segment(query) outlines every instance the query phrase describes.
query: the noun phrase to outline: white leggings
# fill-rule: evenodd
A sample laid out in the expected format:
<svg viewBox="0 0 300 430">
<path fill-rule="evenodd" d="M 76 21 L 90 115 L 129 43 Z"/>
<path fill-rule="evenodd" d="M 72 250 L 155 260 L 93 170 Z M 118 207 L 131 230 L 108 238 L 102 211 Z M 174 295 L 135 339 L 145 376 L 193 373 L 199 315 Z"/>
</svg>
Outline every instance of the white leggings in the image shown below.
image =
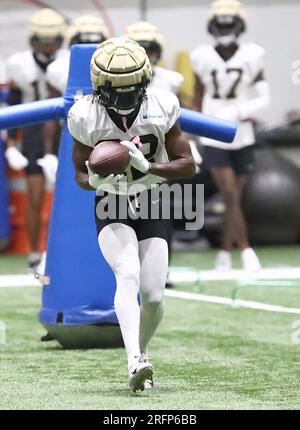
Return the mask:
<svg viewBox="0 0 300 430">
<path fill-rule="evenodd" d="M 113 223 L 103 228 L 99 234 L 98 240 L 101 252 L 115 274 L 117 286 L 114 303 L 124 342 L 129 362 L 133 357 L 138 356 L 142 352 L 146 352 L 146 348 L 162 318 L 163 312 L 163 300 L 168 268 L 168 251 L 167 242 L 160 238 L 150 238 L 138 242 L 135 231 L 130 227 L 121 223 Z M 141 308 L 138 303 L 137 297 L 140 292 Z"/>
</svg>

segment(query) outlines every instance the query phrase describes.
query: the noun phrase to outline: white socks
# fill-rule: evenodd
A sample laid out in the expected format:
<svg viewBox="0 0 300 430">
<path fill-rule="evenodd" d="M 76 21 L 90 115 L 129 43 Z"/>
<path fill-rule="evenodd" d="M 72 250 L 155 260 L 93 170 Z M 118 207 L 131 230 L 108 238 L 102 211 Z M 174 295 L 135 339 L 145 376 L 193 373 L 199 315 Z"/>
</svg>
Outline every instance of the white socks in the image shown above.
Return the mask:
<svg viewBox="0 0 300 430">
<path fill-rule="evenodd" d="M 141 273 L 140 277 L 141 287 L 140 291 L 141 301 L 140 330 L 140 345 L 141 353 L 146 353 L 147 346 L 155 331 L 162 319 L 163 313 L 163 306 L 164 290 L 166 282 L 168 270 L 168 249 L 167 242 L 160 238 L 151 238 L 139 242 L 139 250 L 141 265 Z"/>
<path fill-rule="evenodd" d="M 162 318 L 163 310 L 163 298 L 168 266 L 168 255 L 167 242 L 159 238 L 152 238 L 138 242 L 135 232 L 132 228 L 120 223 L 114 223 L 105 227 L 100 233 L 98 239 L 99 245 L 103 255 L 115 274 L 117 286 L 114 303 L 128 358 L 128 368 L 134 363 L 141 352 L 146 352 L 146 348 Z M 141 297 L 141 309 L 137 299 L 139 292 Z"/>
<path fill-rule="evenodd" d="M 217 255 L 215 262 L 215 270 L 220 271 L 232 270 L 232 264 L 231 253 L 227 251 L 223 250 L 221 250 Z"/>
<path fill-rule="evenodd" d="M 242 266 L 243 270 L 252 272 L 257 271 L 261 269 L 261 265 L 258 257 L 255 252 L 251 247 L 241 251 L 241 256 Z M 221 271 L 232 270 L 232 260 L 230 251 L 221 250 L 217 255 L 215 262 L 215 270 Z"/>
<path fill-rule="evenodd" d="M 135 356 L 140 356 L 139 337 L 139 332 L 140 310 L 137 298 L 139 289 L 140 275 L 140 264 L 138 254 L 138 242 L 135 233 L 133 229 L 120 223 L 113 223 L 103 229 L 100 233 L 98 239 L 99 245 L 103 255 L 115 274 L 117 287 L 115 295 L 114 304 L 129 361 L 133 361 Z"/>
<path fill-rule="evenodd" d="M 262 268 L 259 260 L 258 257 L 255 252 L 252 248 L 247 248 L 241 252 L 241 257 L 243 269 L 247 271 L 257 271 L 261 269 Z"/>
</svg>

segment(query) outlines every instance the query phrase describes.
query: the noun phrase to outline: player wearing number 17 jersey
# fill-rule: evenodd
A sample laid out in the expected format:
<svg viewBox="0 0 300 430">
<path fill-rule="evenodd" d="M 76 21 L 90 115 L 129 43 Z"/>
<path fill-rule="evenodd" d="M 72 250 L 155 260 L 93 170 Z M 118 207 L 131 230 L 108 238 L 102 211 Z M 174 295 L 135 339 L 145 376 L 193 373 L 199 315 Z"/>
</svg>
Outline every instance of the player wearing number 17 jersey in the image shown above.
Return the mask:
<svg viewBox="0 0 300 430">
<path fill-rule="evenodd" d="M 151 89 L 147 90 L 152 74 L 150 63 L 144 48 L 128 38 L 112 38 L 100 44 L 91 61 L 91 77 L 95 93 L 76 102 L 69 112 L 68 121 L 69 130 L 74 139 L 73 158 L 78 186 L 86 190 L 97 190 L 95 205 L 95 214 L 100 250 L 115 274 L 117 286 L 114 303 L 128 358 L 128 373 L 130 386 L 135 392 L 152 386 L 153 367 L 147 355 L 147 346 L 162 318 L 164 289 L 168 270 L 168 253 L 164 220 L 147 217 L 143 219 L 134 217 L 144 196 L 150 205 L 161 207 L 162 202 L 158 199 L 153 200 L 149 189 L 158 187 L 164 179 L 192 177 L 195 172 L 195 166 L 188 142 L 184 139 L 178 123 L 179 105 L 177 97 L 168 91 Z M 119 139 L 122 144 L 130 149 L 130 164 L 124 175 L 110 175 L 105 179 L 93 174 L 87 161 L 92 150 L 99 141 Z M 99 207 L 116 201 L 116 211 L 105 218 L 99 215 Z M 133 216 L 121 216 L 119 208 L 125 203 Z M 131 185 L 144 185 L 144 191 L 138 192 Z M 137 298 L 140 293 L 141 303 L 140 307 Z"/>
<path fill-rule="evenodd" d="M 207 145 L 205 155 L 206 162 L 212 173 L 215 183 L 222 193 L 226 208 L 222 245 L 222 250 L 218 255 L 216 262 L 216 269 L 231 269 L 231 251 L 236 244 L 240 248 L 243 266 L 247 270 L 256 270 L 260 268 L 260 263 L 255 253 L 249 244 L 246 225 L 242 212 L 240 200 L 246 180 L 246 176 L 253 168 L 253 145 L 255 141 L 252 120 L 258 117 L 264 109 L 268 107 L 270 101 L 269 86 L 264 76 L 264 70 L 265 50 L 260 46 L 253 43 L 240 43 L 240 37 L 246 28 L 246 14 L 243 6 L 239 0 L 217 0 L 212 3 L 209 13 L 208 22 L 208 30 L 215 40 L 215 45 L 201 45 L 191 53 L 191 57 L 196 79 L 196 89 L 194 103 L 194 107 L 205 114 L 238 122 L 238 130 L 234 142 L 230 145 L 207 139 L 202 139 L 202 144 Z"/>
</svg>

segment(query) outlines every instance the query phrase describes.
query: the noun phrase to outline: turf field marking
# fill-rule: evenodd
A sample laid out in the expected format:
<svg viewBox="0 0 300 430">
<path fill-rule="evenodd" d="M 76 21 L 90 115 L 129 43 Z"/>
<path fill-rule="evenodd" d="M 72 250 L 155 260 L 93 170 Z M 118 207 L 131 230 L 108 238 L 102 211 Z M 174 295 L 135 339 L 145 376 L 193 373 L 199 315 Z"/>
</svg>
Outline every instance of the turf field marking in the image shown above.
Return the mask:
<svg viewBox="0 0 300 430">
<path fill-rule="evenodd" d="M 5 288 L 26 287 L 41 287 L 41 283 L 36 278 L 35 280 L 34 275 L 30 274 L 26 274 L 24 275 L 0 275 L 0 288 Z"/>
<path fill-rule="evenodd" d="M 259 280 L 299 280 L 300 283 L 300 267 L 269 268 L 265 268 L 255 272 L 249 272 L 242 270 L 216 271 L 217 270 L 196 270 L 186 267 L 170 267 L 170 278 L 171 282 L 190 282 L 213 281 L 245 281 L 249 282 Z"/>
<path fill-rule="evenodd" d="M 186 267 L 170 267 L 170 278 L 171 282 L 178 283 L 182 282 L 186 283 L 190 282 L 213 281 L 231 281 L 229 280 L 251 283 L 255 283 L 255 281 L 264 280 L 270 281 L 271 280 L 299 280 L 300 285 L 300 267 L 270 268 L 266 268 L 256 272 L 251 273 L 241 270 L 234 270 L 223 272 L 212 270 L 196 270 Z M 41 286 L 40 282 L 31 274 L 24 274 L 22 275 L 0 275 L 0 287 L 26 287 Z"/>
<path fill-rule="evenodd" d="M 247 308 L 272 312 L 276 312 L 294 314 L 300 314 L 300 309 L 296 308 L 291 308 L 251 301 L 238 299 L 234 301 L 229 298 L 217 296 L 212 296 L 173 290 L 166 290 L 166 296 L 176 298 L 187 300 L 199 301 L 218 304 Z M 41 287 L 41 283 L 30 274 L 25 275 L 0 275 L 0 288 L 30 287 Z"/>
<path fill-rule="evenodd" d="M 251 301 L 238 299 L 234 301 L 230 298 L 215 296 L 204 295 L 195 293 L 190 293 L 181 291 L 169 290 L 169 289 L 164 292 L 167 297 L 177 298 L 185 300 L 190 300 L 211 303 L 217 304 L 228 305 L 236 307 L 240 307 L 258 310 L 262 310 L 271 312 L 275 312 L 293 314 L 300 314 L 300 309 L 296 308 L 291 308 Z"/>
</svg>

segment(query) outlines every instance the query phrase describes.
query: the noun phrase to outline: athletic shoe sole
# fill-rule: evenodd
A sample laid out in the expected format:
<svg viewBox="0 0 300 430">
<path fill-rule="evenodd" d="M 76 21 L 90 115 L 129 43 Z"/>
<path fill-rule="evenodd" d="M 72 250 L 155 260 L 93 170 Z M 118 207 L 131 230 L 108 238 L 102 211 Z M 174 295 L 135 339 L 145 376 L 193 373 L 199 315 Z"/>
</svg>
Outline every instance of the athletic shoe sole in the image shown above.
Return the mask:
<svg viewBox="0 0 300 430">
<path fill-rule="evenodd" d="M 144 391 L 145 387 L 144 386 L 145 381 L 148 379 L 152 379 L 153 374 L 153 370 L 152 366 L 147 365 L 144 367 L 139 369 L 134 376 L 132 376 L 129 383 L 130 387 L 133 391 L 133 392 L 140 391 Z"/>
</svg>

